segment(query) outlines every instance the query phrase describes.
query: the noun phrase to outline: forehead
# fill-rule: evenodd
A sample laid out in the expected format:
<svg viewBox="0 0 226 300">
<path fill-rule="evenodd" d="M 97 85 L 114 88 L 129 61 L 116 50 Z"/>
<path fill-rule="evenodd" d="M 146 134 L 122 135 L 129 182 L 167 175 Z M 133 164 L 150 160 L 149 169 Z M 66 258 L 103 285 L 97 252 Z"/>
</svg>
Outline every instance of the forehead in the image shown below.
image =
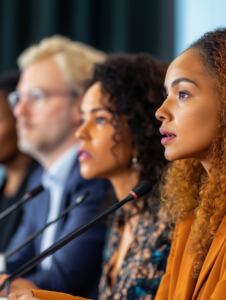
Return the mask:
<svg viewBox="0 0 226 300">
<path fill-rule="evenodd" d="M 42 59 L 32 63 L 26 67 L 23 71 L 17 88 L 20 89 L 30 89 L 40 87 L 40 88 L 53 89 L 59 89 L 67 87 L 67 85 L 62 73 L 59 67 L 55 61 L 51 58 L 45 58 L 47 59 Z"/>
<path fill-rule="evenodd" d="M 110 96 L 106 93 L 103 94 L 101 87 L 101 84 L 98 82 L 96 82 L 89 88 L 85 94 L 81 105 L 81 109 L 84 111 L 88 111 L 98 107 L 105 108 L 105 104 L 107 103 L 109 97 Z"/>
<path fill-rule="evenodd" d="M 184 52 L 175 59 L 170 65 L 167 71 L 165 80 L 165 84 L 167 85 L 177 78 L 184 77 L 188 78 L 195 81 L 199 80 L 202 76 L 204 77 L 205 75 L 203 66 L 199 55 L 197 51 L 193 49 L 189 49 Z"/>
</svg>

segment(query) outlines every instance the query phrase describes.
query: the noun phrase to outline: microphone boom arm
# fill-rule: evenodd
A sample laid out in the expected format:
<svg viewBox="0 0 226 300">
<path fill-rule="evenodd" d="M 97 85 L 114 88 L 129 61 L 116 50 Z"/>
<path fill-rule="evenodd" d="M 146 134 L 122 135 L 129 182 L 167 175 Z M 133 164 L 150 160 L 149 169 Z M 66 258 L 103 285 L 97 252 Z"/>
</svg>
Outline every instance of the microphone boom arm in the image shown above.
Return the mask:
<svg viewBox="0 0 226 300">
<path fill-rule="evenodd" d="M 4 219 L 6 217 L 15 210 L 23 204 L 38 194 L 44 190 L 42 186 L 41 185 L 37 187 L 30 192 L 25 194 L 23 197 L 0 214 L 0 220 Z"/>
<path fill-rule="evenodd" d="M 9 252 L 5 254 L 5 259 L 9 258 L 11 256 L 30 242 L 40 234 L 48 227 L 52 224 L 56 222 L 69 212 L 71 210 L 81 203 L 90 193 L 91 192 L 86 192 L 86 193 L 82 195 L 76 199 L 75 203 L 74 203 L 61 212 L 59 216 L 54 220 L 48 223 L 40 229 L 32 234 L 22 243 L 13 249 Z"/>
<path fill-rule="evenodd" d="M 126 198 L 118 202 L 92 218 L 84 224 L 80 226 L 76 229 L 47 249 L 42 252 L 26 263 L 19 268 L 8 277 L 4 282 L 0 288 L 0 292 L 3 288 L 5 291 L 5 295 L 8 296 L 10 283 L 14 280 L 22 276 L 32 269 L 50 255 L 51 255 L 87 230 L 115 211 L 126 203 L 130 201 L 141 197 L 151 190 L 152 185 L 149 181 L 144 181 L 139 184 L 130 192 Z"/>
<path fill-rule="evenodd" d="M 37 265 L 42 262 L 45 258 L 51 255 L 77 237 L 90 228 L 95 225 L 107 216 L 115 211 L 127 202 L 132 200 L 135 198 L 131 195 L 131 199 L 125 199 L 115 204 L 101 213 L 91 219 L 84 224 L 79 227 L 66 236 L 44 251 L 36 256 L 32 259 L 19 268 L 11 275 L 6 279 L 0 288 L 0 292 L 3 288 L 6 288 L 5 294 L 8 295 L 9 283 L 18 278 L 22 276 L 32 269 Z"/>
</svg>

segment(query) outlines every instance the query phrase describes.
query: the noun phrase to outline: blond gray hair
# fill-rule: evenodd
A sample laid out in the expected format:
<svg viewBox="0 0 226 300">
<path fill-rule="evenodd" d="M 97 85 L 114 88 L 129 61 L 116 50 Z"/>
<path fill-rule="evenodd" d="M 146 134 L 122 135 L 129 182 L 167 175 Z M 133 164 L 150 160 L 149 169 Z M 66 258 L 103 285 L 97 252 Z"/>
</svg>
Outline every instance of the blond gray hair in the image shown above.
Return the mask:
<svg viewBox="0 0 226 300">
<path fill-rule="evenodd" d="M 92 76 L 94 63 L 98 63 L 102 62 L 107 58 L 105 53 L 85 44 L 78 42 L 73 41 L 68 38 L 59 35 L 55 35 L 55 36 L 48 38 L 43 39 L 39 44 L 33 45 L 25 50 L 18 58 L 17 62 L 21 70 L 24 70 L 30 64 L 39 60 L 47 58 L 51 58 L 55 60 L 61 70 L 64 77 L 70 88 L 79 95 L 81 96 L 84 94 L 87 87 L 87 82 L 92 79 Z"/>
</svg>

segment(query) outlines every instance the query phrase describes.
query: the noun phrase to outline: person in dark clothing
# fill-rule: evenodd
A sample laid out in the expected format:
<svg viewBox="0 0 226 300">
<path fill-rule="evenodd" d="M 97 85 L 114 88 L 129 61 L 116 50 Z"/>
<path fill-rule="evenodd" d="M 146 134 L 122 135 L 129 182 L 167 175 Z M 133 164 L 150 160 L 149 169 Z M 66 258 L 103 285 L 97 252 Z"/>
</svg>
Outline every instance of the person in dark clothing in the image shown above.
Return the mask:
<svg viewBox="0 0 226 300">
<path fill-rule="evenodd" d="M 3 183 L 0 188 L 0 213 L 9 207 L 22 197 L 27 192 L 26 187 L 28 179 L 30 175 L 39 164 L 29 156 L 23 153 L 18 149 L 17 144 L 16 121 L 10 108 L 7 101 L 7 96 L 10 92 L 14 91 L 17 85 L 20 75 L 19 71 L 12 71 L 3 74 L 0 78 L 0 150 L 0 163 L 4 166 L 6 173 Z M 17 229 L 21 221 L 23 211 L 22 207 L 16 210 L 7 217 L 0 221 L 0 252 L 4 252 Z"/>
</svg>

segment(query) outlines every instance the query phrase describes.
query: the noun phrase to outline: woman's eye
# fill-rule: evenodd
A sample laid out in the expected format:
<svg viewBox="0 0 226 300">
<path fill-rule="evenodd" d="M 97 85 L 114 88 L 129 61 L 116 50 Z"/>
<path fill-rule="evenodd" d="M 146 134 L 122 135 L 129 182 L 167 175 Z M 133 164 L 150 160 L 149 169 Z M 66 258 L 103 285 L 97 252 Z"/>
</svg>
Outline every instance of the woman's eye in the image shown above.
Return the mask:
<svg viewBox="0 0 226 300">
<path fill-rule="evenodd" d="M 179 99 L 181 100 L 185 99 L 189 97 L 189 94 L 185 92 L 179 92 Z"/>
<path fill-rule="evenodd" d="M 97 123 L 102 124 L 106 122 L 106 119 L 101 117 L 97 117 L 96 119 Z"/>
</svg>

